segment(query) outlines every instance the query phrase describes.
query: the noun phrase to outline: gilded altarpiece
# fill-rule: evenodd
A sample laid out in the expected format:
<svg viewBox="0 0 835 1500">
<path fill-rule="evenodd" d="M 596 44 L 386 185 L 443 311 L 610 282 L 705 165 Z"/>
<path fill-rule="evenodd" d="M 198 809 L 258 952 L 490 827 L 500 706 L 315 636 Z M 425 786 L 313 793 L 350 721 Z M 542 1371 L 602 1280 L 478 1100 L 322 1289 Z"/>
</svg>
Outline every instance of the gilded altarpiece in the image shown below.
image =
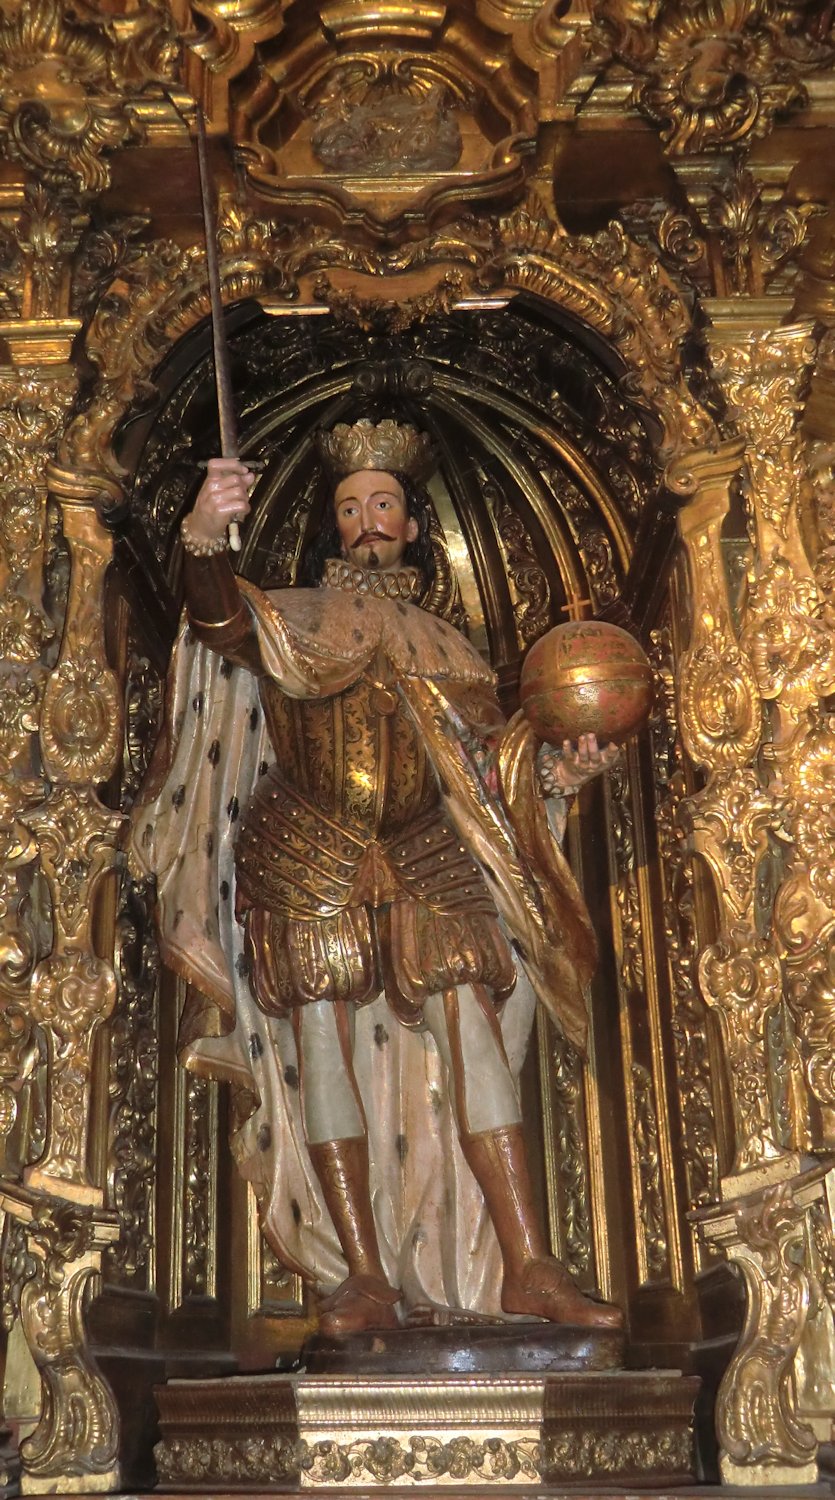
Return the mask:
<svg viewBox="0 0 835 1500">
<path fill-rule="evenodd" d="M 799 1484 L 816 1478 L 818 1445 L 830 1440 L 834 1348 L 832 353 L 826 184 L 810 168 L 801 124 L 825 123 L 832 56 L 825 11 L 667 6 L 661 16 L 608 2 L 575 12 L 544 3 L 397 7 L 10 5 L 0 23 L 0 120 L 8 161 L 0 185 L 0 1205 L 10 1483 L 19 1467 L 25 1493 L 150 1483 L 151 1384 L 181 1370 L 221 1372 L 291 1358 L 312 1322 L 303 1290 L 267 1250 L 225 1144 L 232 1104 L 214 1082 L 192 1077 L 176 1064 L 181 984 L 159 967 L 150 889 L 133 881 L 120 850 L 125 822 L 157 735 L 168 652 L 181 605 L 177 529 L 216 447 L 207 290 L 188 113 L 199 96 L 218 147 L 221 276 L 244 453 L 264 462 L 239 569 L 265 587 L 291 583 L 322 503 L 312 432 L 371 403 L 393 404 L 432 432 L 442 461 L 433 487 L 439 606 L 491 658 L 506 706 L 514 708 L 521 656 L 545 630 L 568 615 L 596 615 L 631 626 L 649 650 L 658 682 L 654 717 L 604 783 L 583 793 L 567 849 L 591 907 L 602 952 L 584 1065 L 543 1016 L 525 1083 L 529 1130 L 553 1247 L 586 1285 L 626 1307 L 635 1360 L 720 1373 L 698 1352 L 721 1345 L 724 1371 L 714 1408 L 722 1478 L 736 1483 Z M 624 123 L 642 165 L 575 191 L 594 150 L 613 150 Z M 794 110 L 800 124 L 766 152 L 778 121 Z"/>
</svg>

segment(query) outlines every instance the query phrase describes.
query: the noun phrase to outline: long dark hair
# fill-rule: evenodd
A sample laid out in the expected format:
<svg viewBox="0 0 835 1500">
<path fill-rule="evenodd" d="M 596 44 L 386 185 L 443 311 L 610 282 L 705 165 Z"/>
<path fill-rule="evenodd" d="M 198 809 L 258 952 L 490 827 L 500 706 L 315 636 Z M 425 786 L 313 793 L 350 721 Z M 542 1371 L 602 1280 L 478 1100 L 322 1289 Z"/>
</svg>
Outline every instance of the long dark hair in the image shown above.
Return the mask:
<svg viewBox="0 0 835 1500">
<path fill-rule="evenodd" d="M 407 544 L 402 565 L 418 568 L 424 580 L 424 597 L 431 592 L 436 573 L 431 534 L 431 502 L 425 488 L 416 484 L 409 475 L 398 471 L 389 471 L 403 489 L 408 515 L 418 522 L 418 535 L 414 542 Z M 341 557 L 341 544 L 332 497 L 335 482 L 330 485 L 330 496 L 324 503 L 319 530 L 305 550 L 298 573 L 298 582 L 300 586 L 315 587 L 321 583 L 326 559 Z"/>
</svg>

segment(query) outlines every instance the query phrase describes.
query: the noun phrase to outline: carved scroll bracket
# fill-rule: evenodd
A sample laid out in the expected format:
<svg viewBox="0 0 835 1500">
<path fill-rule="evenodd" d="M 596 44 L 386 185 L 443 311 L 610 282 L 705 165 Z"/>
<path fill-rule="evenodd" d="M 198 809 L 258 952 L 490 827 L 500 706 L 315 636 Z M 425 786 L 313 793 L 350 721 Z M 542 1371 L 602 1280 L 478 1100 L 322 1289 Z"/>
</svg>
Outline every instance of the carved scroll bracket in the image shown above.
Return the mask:
<svg viewBox="0 0 835 1500">
<path fill-rule="evenodd" d="M 42 1382 L 43 1402 L 39 1424 L 21 1446 L 21 1493 L 108 1492 L 118 1488 L 120 1478 L 117 1457 L 119 1422 L 115 1402 L 88 1349 L 82 1313 L 93 1279 L 99 1275 L 103 1250 L 119 1237 L 117 1217 L 27 1192 L 25 1188 L 0 1187 L 0 1208 L 24 1225 L 33 1271 L 20 1290 L 20 1319 Z"/>
<path fill-rule="evenodd" d="M 824 1165 L 785 1182 L 695 1215 L 704 1239 L 720 1247 L 745 1278 L 748 1312 L 739 1344 L 720 1386 L 716 1411 L 722 1481 L 729 1485 L 797 1486 L 817 1481 L 817 1438 L 823 1406 L 831 1423 L 832 1388 L 822 1400 L 808 1377 L 815 1341 L 832 1337 L 832 1171 Z"/>
</svg>

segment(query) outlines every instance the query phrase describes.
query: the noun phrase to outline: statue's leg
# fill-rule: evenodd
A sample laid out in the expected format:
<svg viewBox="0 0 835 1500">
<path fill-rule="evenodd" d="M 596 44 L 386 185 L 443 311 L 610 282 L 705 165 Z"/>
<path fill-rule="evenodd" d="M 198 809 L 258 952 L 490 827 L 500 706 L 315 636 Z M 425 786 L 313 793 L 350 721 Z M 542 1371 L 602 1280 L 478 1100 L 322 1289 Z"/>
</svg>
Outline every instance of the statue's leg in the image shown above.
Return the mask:
<svg viewBox="0 0 835 1500">
<path fill-rule="evenodd" d="M 619 1309 L 584 1296 L 562 1264 L 549 1254 L 534 1197 L 521 1123 L 519 1102 L 509 1068 L 494 1007 L 481 985 L 454 988 L 427 1000 L 424 1015 L 447 1065 L 462 1151 L 482 1191 L 501 1247 L 504 1269 L 501 1304 L 506 1312 L 541 1316 L 557 1322 L 617 1329 L 623 1320 Z"/>
<path fill-rule="evenodd" d="M 346 1281 L 320 1305 L 320 1330 L 331 1337 L 370 1328 L 397 1327 L 396 1305 L 401 1294 L 389 1285 L 381 1262 L 369 1186 L 369 1157 L 365 1117 L 353 1069 L 352 1015 L 344 1001 L 321 1001 L 302 1006 L 293 1014 L 300 1068 L 301 1107 L 310 1156 L 350 1272 Z"/>
</svg>

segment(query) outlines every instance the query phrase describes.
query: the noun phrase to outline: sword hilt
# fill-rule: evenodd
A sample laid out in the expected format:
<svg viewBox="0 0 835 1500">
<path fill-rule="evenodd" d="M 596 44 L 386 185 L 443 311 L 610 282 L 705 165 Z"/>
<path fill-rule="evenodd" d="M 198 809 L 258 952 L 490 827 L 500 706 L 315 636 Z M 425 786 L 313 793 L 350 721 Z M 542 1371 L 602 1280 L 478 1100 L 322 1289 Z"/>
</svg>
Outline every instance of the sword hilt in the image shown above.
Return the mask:
<svg viewBox="0 0 835 1500">
<path fill-rule="evenodd" d="M 238 553 L 241 549 L 241 540 L 238 522 L 234 520 L 229 523 L 228 530 L 229 546 L 232 551 Z M 242 458 L 239 460 L 253 472 L 262 472 L 266 467 L 266 461 L 255 459 L 251 460 Z M 198 468 L 207 468 L 208 460 L 199 460 Z M 233 456 L 238 457 L 238 455 L 221 454 L 225 457 Z"/>
</svg>

